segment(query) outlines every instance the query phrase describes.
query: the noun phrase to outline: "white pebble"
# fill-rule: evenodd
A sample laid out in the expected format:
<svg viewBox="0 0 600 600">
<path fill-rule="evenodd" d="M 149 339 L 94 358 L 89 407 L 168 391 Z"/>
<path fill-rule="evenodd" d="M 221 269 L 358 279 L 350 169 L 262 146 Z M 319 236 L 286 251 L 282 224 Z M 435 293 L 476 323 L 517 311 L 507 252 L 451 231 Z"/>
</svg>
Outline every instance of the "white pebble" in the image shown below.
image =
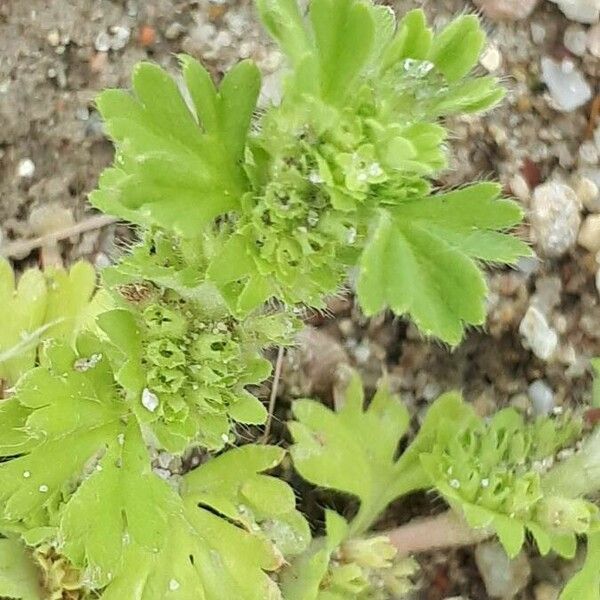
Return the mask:
<svg viewBox="0 0 600 600">
<path fill-rule="evenodd" d="M 510 559 L 499 542 L 495 541 L 481 543 L 475 550 L 475 560 L 479 571 L 483 579 L 488 596 L 495 598 L 513 598 L 528 584 L 531 570 L 526 554 L 521 552 L 515 559 Z"/>
<path fill-rule="evenodd" d="M 124 48 L 128 44 L 130 37 L 131 32 L 129 28 L 121 26 L 112 26 L 110 32 L 111 30 L 112 37 L 110 41 L 110 46 L 112 50 L 119 50 Z"/>
<path fill-rule="evenodd" d="M 599 153 L 597 148 L 595 142 L 590 140 L 582 143 L 579 148 L 579 157 L 582 163 L 587 164 L 593 165 L 598 163 L 599 157 Z"/>
<path fill-rule="evenodd" d="M 595 182 L 585 176 L 580 176 L 573 182 L 572 186 L 579 200 L 585 209 L 591 212 L 600 212 L 600 192 Z"/>
<path fill-rule="evenodd" d="M 556 182 L 549 182 L 537 187 L 534 191 L 531 205 L 530 220 L 538 247 L 545 256 L 553 258 L 560 257 L 573 247 L 576 241 L 581 221 L 580 212 L 580 203 L 575 193 L 569 186 Z"/>
<path fill-rule="evenodd" d="M 546 382 L 542 380 L 536 380 L 528 386 L 528 395 L 531 401 L 534 413 L 537 416 L 546 416 L 552 413 L 554 406 L 554 392 Z"/>
<path fill-rule="evenodd" d="M 142 404 L 147 410 L 151 412 L 155 412 L 159 405 L 159 399 L 157 395 L 152 392 L 147 388 L 144 388 L 141 400 Z"/>
<path fill-rule="evenodd" d="M 551 0 L 556 3 L 562 11 L 569 19 L 583 23 L 589 24 L 598 22 L 600 15 L 600 0 Z"/>
<path fill-rule="evenodd" d="M 48 43 L 53 47 L 57 47 L 60 43 L 60 35 L 58 31 L 57 30 L 53 30 L 48 33 L 47 38 Z"/>
<path fill-rule="evenodd" d="M 522 320 L 519 327 L 519 332 L 523 339 L 524 345 L 528 348 L 539 358 L 546 361 L 550 359 L 556 350 L 558 343 L 558 336 L 556 332 L 548 323 L 545 317 L 536 306 L 530 306 Z"/>
<path fill-rule="evenodd" d="M 94 44 L 95 49 L 99 52 L 107 52 L 110 50 L 112 42 L 111 37 L 107 32 L 103 31 L 97 35 L 95 39 Z"/>
<path fill-rule="evenodd" d="M 580 230 L 578 238 L 578 244 L 593 253 L 600 251 L 600 214 L 594 214 L 587 216 Z"/>
<path fill-rule="evenodd" d="M 515 197 L 524 202 L 528 202 L 531 196 L 531 191 L 528 183 L 522 175 L 517 173 L 511 179 L 509 183 L 511 190 Z"/>
<path fill-rule="evenodd" d="M 489 72 L 493 72 L 497 71 L 500 67 L 502 63 L 502 56 L 498 48 L 494 44 L 490 44 L 485 50 L 482 55 L 480 59 L 480 64 Z"/>
<path fill-rule="evenodd" d="M 17 175 L 21 178 L 30 178 L 34 176 L 35 170 L 35 163 L 29 158 L 25 158 L 20 160 L 17 166 Z"/>
<path fill-rule="evenodd" d="M 536 45 L 541 45 L 545 41 L 546 35 L 546 29 L 542 24 L 538 23 L 531 23 L 530 27 L 532 40 Z"/>
<path fill-rule="evenodd" d="M 596 58 L 600 58 L 600 23 L 595 25 L 588 30 L 587 37 L 587 47 L 590 53 Z"/>
<path fill-rule="evenodd" d="M 572 53 L 577 56 L 582 56 L 586 53 L 587 39 L 587 33 L 581 26 L 575 25 L 570 25 L 565 31 L 563 39 L 563 42 L 566 48 Z"/>
<path fill-rule="evenodd" d="M 541 61 L 542 79 L 547 86 L 553 101 L 558 109 L 564 112 L 571 112 L 587 103 L 592 97 L 592 89 L 582 73 L 575 66 L 571 61 L 566 59 L 560 62 L 556 61 L 549 57 L 542 57 Z"/>
</svg>

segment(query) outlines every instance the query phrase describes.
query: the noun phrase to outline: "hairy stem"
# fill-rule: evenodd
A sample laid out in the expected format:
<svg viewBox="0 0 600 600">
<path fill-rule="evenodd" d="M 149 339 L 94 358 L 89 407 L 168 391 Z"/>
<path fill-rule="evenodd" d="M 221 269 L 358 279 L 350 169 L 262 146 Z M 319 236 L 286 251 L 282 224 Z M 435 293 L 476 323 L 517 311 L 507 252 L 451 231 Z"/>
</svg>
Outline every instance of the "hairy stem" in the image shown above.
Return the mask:
<svg viewBox="0 0 600 600">
<path fill-rule="evenodd" d="M 488 529 L 471 529 L 460 516 L 451 510 L 436 516 L 415 520 L 385 533 L 400 556 L 443 548 L 464 546 L 478 543 L 490 537 L 494 533 Z"/>
</svg>

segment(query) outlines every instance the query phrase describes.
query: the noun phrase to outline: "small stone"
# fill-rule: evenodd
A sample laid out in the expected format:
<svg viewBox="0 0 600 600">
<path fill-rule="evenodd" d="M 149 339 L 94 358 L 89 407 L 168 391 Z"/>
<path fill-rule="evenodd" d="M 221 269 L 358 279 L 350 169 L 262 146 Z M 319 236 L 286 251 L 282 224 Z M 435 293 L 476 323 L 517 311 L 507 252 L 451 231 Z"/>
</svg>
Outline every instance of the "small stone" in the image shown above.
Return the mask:
<svg viewBox="0 0 600 600">
<path fill-rule="evenodd" d="M 167 40 L 175 40 L 185 33 L 186 29 L 181 23 L 177 22 L 172 22 L 167 28 L 164 35 Z"/>
<path fill-rule="evenodd" d="M 546 416 L 552 413 L 554 406 L 554 392 L 546 382 L 542 380 L 536 380 L 528 386 L 528 395 L 533 407 L 533 411 L 536 416 Z"/>
<path fill-rule="evenodd" d="M 122 26 L 113 26 L 110 30 L 112 36 L 110 44 L 111 49 L 116 51 L 124 48 L 128 43 L 130 38 L 131 32 L 129 28 Z"/>
<path fill-rule="evenodd" d="M 583 223 L 578 236 L 578 244 L 594 254 L 600 251 L 600 214 L 588 215 Z"/>
<path fill-rule="evenodd" d="M 502 63 L 502 56 L 497 46 L 490 44 L 485 50 L 482 55 L 480 59 L 480 64 L 489 72 L 493 72 L 497 71 L 500 67 Z"/>
<path fill-rule="evenodd" d="M 156 30 L 151 26 L 146 24 L 141 26 L 137 36 L 138 42 L 142 47 L 149 47 L 153 45 L 156 41 Z"/>
<path fill-rule="evenodd" d="M 534 596 L 535 600 L 558 600 L 560 589 L 553 585 L 546 582 L 542 582 L 535 586 L 534 591 Z"/>
<path fill-rule="evenodd" d="M 107 32 L 103 31 L 98 34 L 95 39 L 94 44 L 95 49 L 99 52 L 107 52 L 110 50 L 112 41 L 110 36 Z"/>
<path fill-rule="evenodd" d="M 590 140 L 582 143 L 579 148 L 579 157 L 582 163 L 589 165 L 594 165 L 598 163 L 599 159 L 599 152 L 596 146 L 595 142 Z"/>
<path fill-rule="evenodd" d="M 542 79 L 548 87 L 551 96 L 558 109 L 564 112 L 571 112 L 587 103 L 592 97 L 592 89 L 579 69 L 578 70 L 571 60 L 565 59 L 559 62 L 549 57 L 542 57 L 541 62 Z"/>
<path fill-rule="evenodd" d="M 147 388 L 144 388 L 142 394 L 141 403 L 147 410 L 151 412 L 155 412 L 159 405 L 159 400 L 157 395 L 152 392 Z"/>
<path fill-rule="evenodd" d="M 478 6 L 486 17 L 492 20 L 507 20 L 512 21 L 525 19 L 533 12 L 539 0 L 474 0 L 475 5 Z"/>
<path fill-rule="evenodd" d="M 530 27 L 532 40 L 536 45 L 541 45 L 545 41 L 546 35 L 546 29 L 542 24 L 538 23 L 531 23 Z"/>
<path fill-rule="evenodd" d="M 511 179 L 509 183 L 512 192 L 514 196 L 523 202 L 529 202 L 531 195 L 531 191 L 528 183 L 522 175 L 517 173 Z"/>
<path fill-rule="evenodd" d="M 598 22 L 600 15 L 600 0 L 551 0 L 556 3 L 562 11 L 569 19 L 583 23 L 590 24 Z"/>
<path fill-rule="evenodd" d="M 534 191 L 531 204 L 530 221 L 536 241 L 538 247 L 545 256 L 552 258 L 560 257 L 573 247 L 576 241 L 581 221 L 579 201 L 575 193 L 569 186 L 556 182 L 548 182 L 537 187 Z"/>
<path fill-rule="evenodd" d="M 563 38 L 563 42 L 566 48 L 573 54 L 577 56 L 582 56 L 585 54 L 587 45 L 587 33 L 581 26 L 573 24 L 566 28 Z"/>
<path fill-rule="evenodd" d="M 596 58 L 600 58 L 600 24 L 596 24 L 588 30 L 587 35 L 587 47 L 590 53 Z"/>
<path fill-rule="evenodd" d="M 585 176 L 581 176 L 576 178 L 573 183 L 572 187 L 583 207 L 590 212 L 596 213 L 600 211 L 600 192 L 595 182 Z"/>
<path fill-rule="evenodd" d="M 35 172 L 35 165 L 33 161 L 29 158 L 25 158 L 20 160 L 17 166 L 17 174 L 19 178 L 26 179 L 32 178 Z"/>
<path fill-rule="evenodd" d="M 53 30 L 48 33 L 47 38 L 48 43 L 53 47 L 57 47 L 60 43 L 60 34 L 57 30 Z"/>
<path fill-rule="evenodd" d="M 489 596 L 506 600 L 514 597 L 527 585 L 531 572 L 530 566 L 526 555 L 522 552 L 514 559 L 509 558 L 500 544 L 496 540 L 479 544 L 475 551 L 475 560 Z"/>
<path fill-rule="evenodd" d="M 519 332 L 523 339 L 524 346 L 530 349 L 540 359 L 546 361 L 550 359 L 557 349 L 558 343 L 558 336 L 556 332 L 548 323 L 542 312 L 536 306 L 530 306 L 522 320 L 519 327 Z"/>
<path fill-rule="evenodd" d="M 536 288 L 535 292 L 531 298 L 530 303 L 540 310 L 545 315 L 549 315 L 555 307 L 559 305 L 561 300 L 562 286 L 562 279 L 557 275 L 551 275 L 549 276 L 543 276 L 538 278 L 535 283 Z"/>
</svg>

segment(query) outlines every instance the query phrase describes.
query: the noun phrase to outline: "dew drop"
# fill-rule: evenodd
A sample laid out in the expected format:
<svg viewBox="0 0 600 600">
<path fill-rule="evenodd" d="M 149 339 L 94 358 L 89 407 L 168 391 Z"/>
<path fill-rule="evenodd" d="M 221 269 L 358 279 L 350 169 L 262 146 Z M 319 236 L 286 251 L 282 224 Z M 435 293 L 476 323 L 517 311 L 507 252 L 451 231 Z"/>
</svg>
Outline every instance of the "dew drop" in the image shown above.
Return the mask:
<svg viewBox="0 0 600 600">
<path fill-rule="evenodd" d="M 147 388 L 144 388 L 142 394 L 141 403 L 147 410 L 151 412 L 155 412 L 159 405 L 159 400 L 157 395 L 152 392 Z"/>
<path fill-rule="evenodd" d="M 23 477 L 25 478 L 29 478 L 31 475 L 30 471 L 24 471 L 23 473 Z"/>
<path fill-rule="evenodd" d="M 450 486 L 455 489 L 459 489 L 460 487 L 460 482 L 456 479 L 451 479 L 449 483 Z"/>
<path fill-rule="evenodd" d="M 171 591 L 175 591 L 179 589 L 180 585 L 178 581 L 174 579 L 171 579 L 169 582 L 169 590 Z"/>
<path fill-rule="evenodd" d="M 47 493 L 49 489 L 47 485 L 43 484 L 38 487 L 40 488 L 38 488 L 41 493 Z"/>
</svg>

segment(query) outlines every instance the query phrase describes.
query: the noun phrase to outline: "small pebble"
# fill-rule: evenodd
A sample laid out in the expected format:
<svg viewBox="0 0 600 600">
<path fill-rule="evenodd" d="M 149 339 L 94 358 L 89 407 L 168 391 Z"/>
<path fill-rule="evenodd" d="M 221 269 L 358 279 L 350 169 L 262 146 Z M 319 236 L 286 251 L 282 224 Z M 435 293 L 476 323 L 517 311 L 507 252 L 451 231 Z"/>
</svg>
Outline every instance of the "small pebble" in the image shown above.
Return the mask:
<svg viewBox="0 0 600 600">
<path fill-rule="evenodd" d="M 509 558 L 499 542 L 492 541 L 479 544 L 475 550 L 475 560 L 489 596 L 506 600 L 515 597 L 528 583 L 531 573 L 531 569 L 526 554 L 521 553 L 514 559 Z"/>
<path fill-rule="evenodd" d="M 111 41 L 112 43 L 111 37 L 107 32 L 103 31 L 97 35 L 95 39 L 94 44 L 95 49 L 99 52 L 108 52 L 111 47 Z"/>
<path fill-rule="evenodd" d="M 587 47 L 590 53 L 596 58 L 600 58 L 600 23 L 590 28 L 587 33 Z"/>
<path fill-rule="evenodd" d="M 595 182 L 585 176 L 581 176 L 576 178 L 573 183 L 572 187 L 582 205 L 587 211 L 595 213 L 600 211 L 600 192 Z"/>
<path fill-rule="evenodd" d="M 523 339 L 524 346 L 530 349 L 540 359 L 546 361 L 550 359 L 557 349 L 558 341 L 558 336 L 556 332 L 548 323 L 542 312 L 536 306 L 530 306 L 522 320 L 519 326 L 519 332 Z"/>
<path fill-rule="evenodd" d="M 489 72 L 493 72 L 497 71 L 500 67 L 502 63 L 502 56 L 498 48 L 494 44 L 490 44 L 485 50 L 482 55 L 480 59 L 480 64 Z"/>
<path fill-rule="evenodd" d="M 57 47 L 60 43 L 60 35 L 58 31 L 56 30 L 52 30 L 52 31 L 48 33 L 47 38 L 48 43 L 53 47 Z"/>
<path fill-rule="evenodd" d="M 581 221 L 579 201 L 575 193 L 569 186 L 556 182 L 548 182 L 537 187 L 534 191 L 531 204 L 530 221 L 537 245 L 545 256 L 553 258 L 560 257 L 573 247 L 576 241 Z"/>
<path fill-rule="evenodd" d="M 545 416 L 551 414 L 554 407 L 554 392 L 546 382 L 542 380 L 535 380 L 528 386 L 528 395 L 532 405 L 534 414 L 536 416 Z"/>
<path fill-rule="evenodd" d="M 474 0 L 475 5 L 480 8 L 484 15 L 491 20 L 507 20 L 512 21 L 524 19 L 530 15 L 536 7 L 538 0 Z"/>
<path fill-rule="evenodd" d="M 555 307 L 559 305 L 561 300 L 562 286 L 562 279 L 557 275 L 551 275 L 547 276 L 542 276 L 537 279 L 535 283 L 535 292 L 531 298 L 530 303 L 535 306 L 545 315 L 549 315 Z"/>
<path fill-rule="evenodd" d="M 600 214 L 594 214 L 587 216 L 581 227 L 578 238 L 578 244 L 594 254 L 600 251 Z"/>
<path fill-rule="evenodd" d="M 579 149 L 579 157 L 582 163 L 592 165 L 597 164 L 599 159 L 599 152 L 596 146 L 595 142 L 590 140 L 582 143 Z"/>
<path fill-rule="evenodd" d="M 597 23 L 600 17 L 600 0 L 551 0 L 556 3 L 565 15 L 572 20 L 588 24 Z"/>
<path fill-rule="evenodd" d="M 545 41 L 546 35 L 546 31 L 545 27 L 541 24 L 537 23 L 531 23 L 530 28 L 532 40 L 536 45 L 541 45 Z"/>
<path fill-rule="evenodd" d="M 35 165 L 33 161 L 29 158 L 24 158 L 19 161 L 17 167 L 17 174 L 19 178 L 26 178 L 28 179 L 34 176 L 35 170 Z"/>
<path fill-rule="evenodd" d="M 520 174 L 515 174 L 511 179 L 509 183 L 512 192 L 514 196 L 523 202 L 529 202 L 531 195 L 531 191 L 528 183 L 524 177 Z"/>
<path fill-rule="evenodd" d="M 185 33 L 186 29 L 181 23 L 177 22 L 172 22 L 167 28 L 164 35 L 167 40 L 175 40 Z"/>
<path fill-rule="evenodd" d="M 563 38 L 563 42 L 566 48 L 573 54 L 577 56 L 582 56 L 585 54 L 587 45 L 587 33 L 581 26 L 573 24 L 566 28 Z"/>
<path fill-rule="evenodd" d="M 128 44 L 130 37 L 131 33 L 129 28 L 122 26 L 113 26 L 110 30 L 112 35 L 111 39 L 110 44 L 111 49 L 116 51 L 124 48 Z"/>
<path fill-rule="evenodd" d="M 587 103 L 592 97 L 592 89 L 579 69 L 574 65 L 572 61 L 565 59 L 559 62 L 546 56 L 541 58 L 541 71 L 542 79 L 548 87 L 551 96 L 558 109 L 564 112 L 571 112 Z"/>
<path fill-rule="evenodd" d="M 153 45 L 156 41 L 156 30 L 152 26 L 148 25 L 142 25 L 138 33 L 138 40 L 139 44 L 143 47 L 149 47 Z"/>
</svg>

